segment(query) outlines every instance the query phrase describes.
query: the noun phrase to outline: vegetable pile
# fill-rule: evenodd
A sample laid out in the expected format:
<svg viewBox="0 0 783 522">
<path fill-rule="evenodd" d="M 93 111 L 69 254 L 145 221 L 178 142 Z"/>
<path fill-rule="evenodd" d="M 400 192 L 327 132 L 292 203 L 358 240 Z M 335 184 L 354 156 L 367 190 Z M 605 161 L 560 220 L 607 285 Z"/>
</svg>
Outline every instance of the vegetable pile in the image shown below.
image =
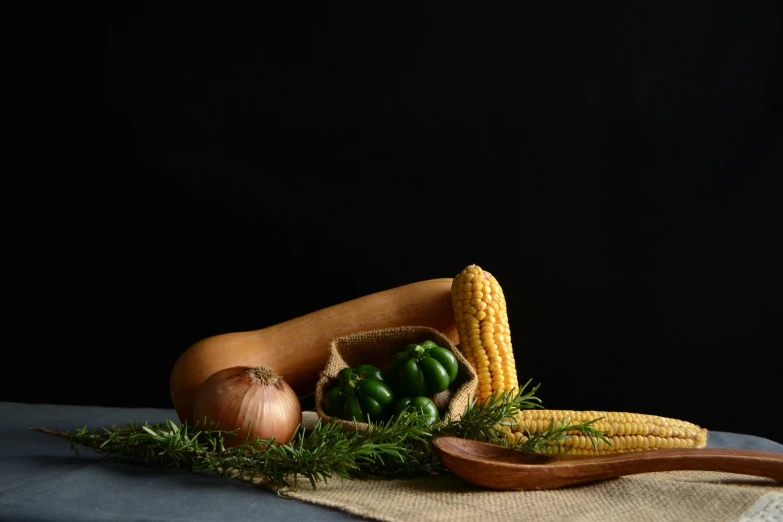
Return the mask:
<svg viewBox="0 0 783 522">
<path fill-rule="evenodd" d="M 226 333 L 204 339 L 189 347 L 176 361 L 168 380 L 172 401 L 180 423 L 132 424 L 122 428 L 60 432 L 38 428 L 32 430 L 69 439 L 75 451 L 77 444 L 122 460 L 188 468 L 275 487 L 296 485 L 299 476 L 307 479 L 312 486 L 335 476 L 350 479 L 370 477 L 403 478 L 448 472 L 437 459 L 430 441 L 439 436 L 453 436 L 505 445 L 536 452 L 550 452 L 582 435 L 595 449 L 598 440 L 612 444 L 593 424 L 601 417 L 575 422 L 552 416 L 549 423 L 537 423 L 537 429 L 512 434 L 520 410 L 542 408 L 534 389 L 526 391 L 530 381 L 518 387 L 505 299 L 496 278 L 472 264 L 453 278 L 433 279 L 378 292 L 255 331 Z M 416 325 L 434 330 L 459 349 L 455 353 L 431 340 L 400 346 L 383 368 L 367 363 L 341 369 L 331 383 L 320 404 L 326 417 L 305 428 L 300 398 L 311 395 L 325 365 L 330 341 L 339 337 L 373 330 Z M 478 383 L 474 399 L 459 413 L 448 408 L 463 408 L 463 402 L 442 403 L 461 371 L 457 360 L 464 356 Z M 345 429 L 345 422 L 367 423 L 367 429 Z"/>
</svg>

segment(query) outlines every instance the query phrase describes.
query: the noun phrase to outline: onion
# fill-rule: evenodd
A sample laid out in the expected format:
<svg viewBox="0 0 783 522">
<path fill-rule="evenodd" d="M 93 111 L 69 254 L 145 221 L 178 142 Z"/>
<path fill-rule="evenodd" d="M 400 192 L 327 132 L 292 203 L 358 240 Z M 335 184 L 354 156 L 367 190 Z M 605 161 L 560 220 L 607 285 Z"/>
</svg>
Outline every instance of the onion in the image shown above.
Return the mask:
<svg viewBox="0 0 783 522">
<path fill-rule="evenodd" d="M 200 386 L 194 401 L 194 418 L 200 422 L 204 421 L 218 424 L 218 429 L 231 431 L 237 429 L 237 436 L 224 437 L 225 446 L 230 447 L 256 438 L 269 439 L 274 438 L 277 442 L 288 443 L 302 421 L 302 409 L 297 394 L 273 369 L 265 366 L 252 367 L 238 366 L 221 370 L 213 374 Z"/>
</svg>

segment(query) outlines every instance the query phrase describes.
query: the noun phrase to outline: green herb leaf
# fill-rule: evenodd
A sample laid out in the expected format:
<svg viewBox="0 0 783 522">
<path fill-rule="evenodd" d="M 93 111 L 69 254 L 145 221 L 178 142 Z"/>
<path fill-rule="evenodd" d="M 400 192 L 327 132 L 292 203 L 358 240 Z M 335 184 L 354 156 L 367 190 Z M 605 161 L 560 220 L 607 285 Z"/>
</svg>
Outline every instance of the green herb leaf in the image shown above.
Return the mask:
<svg viewBox="0 0 783 522">
<path fill-rule="evenodd" d="M 410 408 L 386 421 L 371 422 L 366 430 L 346 430 L 342 424 L 320 420 L 307 432 L 300 426 L 288 444 L 280 444 L 272 439 L 251 439 L 229 449 L 224 446 L 224 436 L 237 436 L 236 431 L 219 430 L 216 425 L 204 421 L 191 426 L 186 423 L 179 425 L 169 420 L 159 424 L 132 424 L 112 429 L 63 431 L 32 427 L 32 431 L 66 438 L 78 456 L 77 445 L 118 460 L 149 464 L 164 467 L 188 468 L 193 471 L 211 472 L 220 476 L 276 488 L 297 488 L 299 480 L 306 480 L 314 488 L 336 477 L 345 479 L 380 478 L 395 479 L 434 475 L 448 472 L 438 459 L 430 441 L 436 436 L 447 435 L 508 445 L 498 426 L 513 425 L 515 414 L 522 409 L 542 408 L 540 399 L 535 396 L 540 384 L 525 392 L 532 381 L 528 381 L 515 396 L 503 390 L 480 404 L 475 400 L 456 420 L 447 415 L 432 425 L 426 425 L 426 414 Z M 552 422 L 545 433 L 530 435 L 526 443 L 515 446 L 529 451 L 550 453 L 555 442 L 565 437 L 567 431 L 578 431 L 588 436 L 594 445 L 596 437 L 607 441 L 603 434 L 591 427 L 597 419 L 579 424 L 568 424 L 567 419 L 560 423 Z"/>
</svg>

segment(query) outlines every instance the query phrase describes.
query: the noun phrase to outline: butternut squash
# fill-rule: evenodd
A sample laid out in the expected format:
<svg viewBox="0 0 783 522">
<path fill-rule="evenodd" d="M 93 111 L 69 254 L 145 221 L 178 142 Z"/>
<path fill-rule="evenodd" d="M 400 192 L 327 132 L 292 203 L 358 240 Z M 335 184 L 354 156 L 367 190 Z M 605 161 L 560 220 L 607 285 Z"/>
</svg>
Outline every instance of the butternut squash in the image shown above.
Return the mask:
<svg viewBox="0 0 783 522">
<path fill-rule="evenodd" d="M 328 346 L 333 338 L 369 330 L 391 327 L 420 325 L 432 327 L 443 333 L 457 345 L 458 338 L 451 296 L 452 278 L 440 278 L 417 282 L 367 295 L 258 330 L 220 334 L 203 339 L 186 349 L 175 362 L 170 375 L 169 384 L 172 402 L 181 422 L 193 423 L 193 402 L 198 389 L 205 380 L 217 371 L 234 366 L 256 367 L 262 365 L 272 368 L 291 386 L 300 398 L 313 393 L 320 374 L 328 359 Z"/>
</svg>

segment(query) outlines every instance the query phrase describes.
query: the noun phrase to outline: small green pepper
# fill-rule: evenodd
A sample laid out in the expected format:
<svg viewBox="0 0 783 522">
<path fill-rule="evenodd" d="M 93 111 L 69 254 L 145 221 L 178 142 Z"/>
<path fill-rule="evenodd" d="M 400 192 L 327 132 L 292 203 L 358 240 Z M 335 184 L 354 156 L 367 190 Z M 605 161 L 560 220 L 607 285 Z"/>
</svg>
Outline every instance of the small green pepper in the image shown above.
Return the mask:
<svg viewBox="0 0 783 522">
<path fill-rule="evenodd" d="M 363 364 L 365 365 L 360 365 L 353 369 L 354 374 L 358 375 L 359 377 L 364 378 L 371 377 L 383 381 L 387 381 L 386 377 L 384 373 L 381 369 L 374 366 L 367 364 Z"/>
<path fill-rule="evenodd" d="M 336 386 L 330 389 L 324 397 L 323 404 L 324 411 L 329 415 L 347 420 L 356 420 L 362 422 L 382 420 L 388 416 L 388 411 L 392 405 L 394 396 L 391 386 L 385 381 L 385 377 L 382 371 L 376 367 L 369 365 L 362 365 L 355 368 L 345 368 L 338 372 Z"/>
<path fill-rule="evenodd" d="M 449 383 L 453 382 L 457 376 L 459 367 L 456 356 L 449 350 L 441 347 L 432 341 L 428 340 L 421 343 L 423 348 L 428 351 L 428 355 L 434 359 L 438 360 L 447 372 L 449 376 Z"/>
<path fill-rule="evenodd" d="M 450 351 L 431 341 L 426 341 L 421 344 L 410 344 L 406 346 L 405 350 L 393 356 L 389 366 L 389 373 L 392 386 L 398 395 L 416 397 L 434 394 L 445 390 L 453 382 L 457 375 L 458 367 L 456 356 Z"/>
<path fill-rule="evenodd" d="M 414 408 L 425 415 L 425 422 L 427 425 L 431 425 L 439 420 L 440 415 L 437 407 L 433 401 L 427 397 L 423 396 L 417 397 L 403 397 L 396 402 L 395 415 L 399 414 L 410 408 Z"/>
</svg>

